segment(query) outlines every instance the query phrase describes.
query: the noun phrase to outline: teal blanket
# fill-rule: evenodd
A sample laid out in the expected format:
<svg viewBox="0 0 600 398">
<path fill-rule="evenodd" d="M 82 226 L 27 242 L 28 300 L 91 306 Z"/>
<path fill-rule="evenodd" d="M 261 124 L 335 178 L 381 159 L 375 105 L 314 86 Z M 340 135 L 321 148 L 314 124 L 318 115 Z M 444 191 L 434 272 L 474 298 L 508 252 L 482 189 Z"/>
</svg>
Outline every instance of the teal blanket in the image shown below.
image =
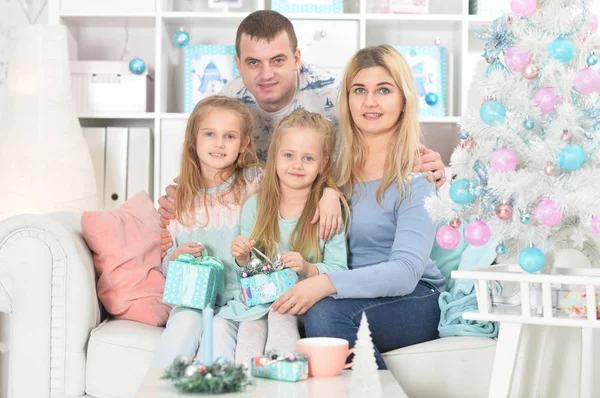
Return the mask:
<svg viewBox="0 0 600 398">
<path fill-rule="evenodd" d="M 439 304 L 441 312 L 440 321 L 438 328 L 440 337 L 457 336 L 475 336 L 488 337 L 492 338 L 497 336 L 498 328 L 495 322 L 465 320 L 462 316 L 463 312 L 468 311 L 475 311 L 478 309 L 473 280 L 460 279 L 456 279 L 447 292 L 440 293 Z M 462 254 L 458 270 L 468 270 L 476 267 L 489 266 L 493 263 L 496 257 L 495 249 L 498 242 L 492 239 L 485 246 L 468 246 Z"/>
</svg>

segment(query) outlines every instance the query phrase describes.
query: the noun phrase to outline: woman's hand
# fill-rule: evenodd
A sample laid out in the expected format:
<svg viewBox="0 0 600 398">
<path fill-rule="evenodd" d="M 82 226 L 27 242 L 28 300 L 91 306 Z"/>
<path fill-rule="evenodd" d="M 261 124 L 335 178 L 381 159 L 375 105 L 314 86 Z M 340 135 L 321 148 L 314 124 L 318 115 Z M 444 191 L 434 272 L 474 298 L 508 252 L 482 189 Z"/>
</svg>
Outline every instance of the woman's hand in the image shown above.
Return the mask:
<svg viewBox="0 0 600 398">
<path fill-rule="evenodd" d="M 436 187 L 439 188 L 443 185 L 446 180 L 445 175 L 445 166 L 441 159 L 441 155 L 439 153 L 435 152 L 421 144 L 419 146 L 419 150 L 421 157 L 415 160 L 413 171 L 416 172 L 433 172 L 427 176 L 430 182 L 436 181 Z"/>
<path fill-rule="evenodd" d="M 331 239 L 336 234 L 341 232 L 343 222 L 342 217 L 342 212 L 339 195 L 336 191 L 330 188 L 325 188 L 316 212 L 311 222 L 313 224 L 320 220 L 319 229 L 319 238 L 326 241 Z"/>
<path fill-rule="evenodd" d="M 174 201 L 175 197 L 176 185 L 169 185 L 165 189 L 166 195 L 159 197 L 158 202 L 160 206 L 158 210 L 160 217 L 161 228 L 166 228 L 170 221 L 171 220 L 175 219 L 174 208 Z M 174 184 L 178 184 L 179 179 L 178 177 L 174 179 Z"/>
<path fill-rule="evenodd" d="M 202 258 L 202 251 L 204 250 L 204 246 L 194 242 L 188 242 L 179 246 L 172 252 L 171 257 L 172 260 L 176 260 L 181 254 L 186 253 L 190 254 L 197 258 Z"/>
<path fill-rule="evenodd" d="M 324 298 L 336 293 L 336 290 L 328 276 L 325 274 L 301 281 L 295 285 L 278 299 L 272 306 L 271 311 L 276 311 L 282 314 L 299 315 L 303 314 L 311 308 L 316 303 Z"/>
<path fill-rule="evenodd" d="M 257 242 L 254 240 L 250 240 L 244 236 L 240 235 L 233 240 L 231 244 L 231 251 L 236 260 L 236 263 L 241 267 L 245 267 L 250 259 L 250 254 L 252 249 Z"/>
<path fill-rule="evenodd" d="M 310 263 L 306 261 L 300 253 L 296 252 L 289 252 L 281 256 L 280 260 L 285 264 L 285 267 L 290 269 L 295 272 L 299 275 L 306 278 L 317 275 L 319 274 L 318 270 L 315 265 Z"/>
</svg>

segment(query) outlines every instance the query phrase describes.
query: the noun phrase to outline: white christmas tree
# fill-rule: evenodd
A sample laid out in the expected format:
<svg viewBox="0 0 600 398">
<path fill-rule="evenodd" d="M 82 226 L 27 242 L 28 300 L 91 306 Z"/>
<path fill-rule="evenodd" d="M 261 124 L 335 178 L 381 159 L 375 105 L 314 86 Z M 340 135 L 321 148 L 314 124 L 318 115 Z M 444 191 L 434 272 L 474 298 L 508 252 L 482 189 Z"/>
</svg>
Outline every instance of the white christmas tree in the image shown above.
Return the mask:
<svg viewBox="0 0 600 398">
<path fill-rule="evenodd" d="M 381 385 L 375 355 L 374 345 L 373 344 L 366 314 L 363 312 L 357 335 L 357 339 L 355 343 L 354 363 L 351 381 L 351 391 L 353 396 L 359 396 L 364 397 L 364 393 L 368 393 L 370 397 L 374 397 L 381 393 Z"/>
<path fill-rule="evenodd" d="M 474 32 L 475 36 L 487 41 L 483 55 L 489 64 L 484 75 L 474 83 L 482 94 L 482 106 L 468 111 L 461 121 L 461 146 L 454 152 L 451 161 L 453 179 L 449 195 L 429 198 L 425 205 L 435 221 L 449 223 L 439 229 L 436 238 L 441 247 L 452 250 L 461 240 L 460 225 L 465 222 L 464 237 L 470 245 L 483 245 L 494 239 L 500 262 L 508 262 L 508 258 L 518 256 L 518 263 L 526 272 L 551 271 L 555 249 L 565 247 L 565 243 L 581 249 L 588 240 L 597 242 L 600 234 L 600 131 L 600 75 L 597 69 L 600 41 L 597 35 L 598 19 L 591 11 L 591 0 L 511 0 L 511 11 L 488 26 Z"/>
</svg>

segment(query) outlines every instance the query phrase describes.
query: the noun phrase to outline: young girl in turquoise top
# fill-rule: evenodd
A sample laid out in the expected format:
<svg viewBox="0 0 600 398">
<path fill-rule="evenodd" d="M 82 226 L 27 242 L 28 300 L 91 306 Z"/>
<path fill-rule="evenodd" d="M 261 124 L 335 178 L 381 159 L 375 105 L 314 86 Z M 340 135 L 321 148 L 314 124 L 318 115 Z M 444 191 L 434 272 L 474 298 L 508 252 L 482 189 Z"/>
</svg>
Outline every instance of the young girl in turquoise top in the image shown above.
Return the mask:
<svg viewBox="0 0 600 398">
<path fill-rule="evenodd" d="M 170 262 L 184 252 L 201 258 L 202 249 L 206 248 L 209 254 L 222 260 L 224 265 L 224 291 L 219 293 L 215 305 L 215 312 L 237 293 L 237 267 L 230 257 L 229 244 L 240 232 L 240 216 L 242 204 L 248 197 L 256 192 L 262 180 L 262 169 L 257 167 L 258 161 L 251 136 L 253 123 L 251 114 L 243 104 L 231 98 L 220 96 L 212 96 L 198 103 L 191 114 L 187 124 L 181 158 L 180 179 L 176 195 L 174 199 L 176 219 L 168 225 L 175 244 L 167 250 L 162 269 L 165 276 Z M 199 351 L 202 333 L 202 311 L 193 308 L 175 307 L 171 312 L 165 329 L 155 351 L 152 367 L 168 367 L 179 354 L 194 359 Z M 221 323 L 215 325 L 215 335 L 226 333 L 231 325 Z M 176 289 L 172 286 L 165 286 L 165 290 Z"/>
<path fill-rule="evenodd" d="M 279 255 L 286 267 L 298 273 L 301 279 L 348 269 L 345 231 L 340 232 L 327 242 L 319 239 L 318 226 L 310 222 L 316 210 L 324 188 L 328 187 L 337 191 L 333 178 L 331 162 L 335 147 L 335 134 L 333 124 L 319 114 L 306 111 L 296 111 L 283 119 L 278 126 L 271 141 L 263 183 L 258 193 L 250 197 L 243 206 L 241 220 L 241 235 L 232 241 L 231 250 L 238 266 L 245 267 L 250 260 L 252 248 L 255 247 L 272 259 Z M 272 349 L 293 352 L 299 335 L 296 317 L 270 312 L 271 304 L 246 307 L 239 293 L 236 298 L 228 302 L 219 313 L 219 317 L 240 322 L 237 337 L 236 362 L 243 363 Z M 348 205 L 342 197 L 343 206 L 348 214 Z M 295 303 L 290 301 L 285 304 L 293 308 Z"/>
</svg>

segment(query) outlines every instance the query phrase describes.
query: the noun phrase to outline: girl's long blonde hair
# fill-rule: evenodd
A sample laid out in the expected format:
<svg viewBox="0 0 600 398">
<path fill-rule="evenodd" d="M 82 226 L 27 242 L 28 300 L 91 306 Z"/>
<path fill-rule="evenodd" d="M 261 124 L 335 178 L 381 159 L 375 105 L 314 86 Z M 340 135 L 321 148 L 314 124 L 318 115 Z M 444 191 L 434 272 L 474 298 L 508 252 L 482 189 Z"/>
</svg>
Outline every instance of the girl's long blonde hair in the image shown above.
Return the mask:
<svg viewBox="0 0 600 398">
<path fill-rule="evenodd" d="M 233 174 L 233 180 L 229 188 L 218 195 L 217 200 L 233 191 L 236 204 L 241 205 L 242 194 L 245 184 L 243 169 L 258 165 L 258 161 L 252 136 L 253 128 L 253 119 L 251 113 L 240 101 L 224 96 L 211 96 L 200 101 L 195 107 L 191 113 L 187 123 L 181 159 L 179 179 L 175 197 L 175 215 L 178 221 L 187 227 L 192 225 L 196 222 L 195 206 L 202 196 L 203 206 L 206 212 L 206 220 L 208 224 L 209 216 L 207 201 L 207 195 L 201 193 L 208 188 L 202 174 L 201 165 L 197 153 L 196 144 L 198 131 L 203 120 L 212 109 L 222 109 L 234 112 L 239 119 L 242 130 L 240 140 L 245 148 L 235 161 L 229 168 L 222 171 L 221 177 L 223 181 Z"/>
<path fill-rule="evenodd" d="M 394 133 L 390 143 L 386 158 L 383 177 L 376 194 L 377 201 L 381 206 L 384 194 L 396 178 L 401 199 L 404 182 L 410 187 L 408 176 L 415 160 L 419 155 L 419 145 L 421 138 L 421 130 L 418 118 L 418 109 L 419 99 L 411 68 L 403 56 L 390 45 L 379 45 L 359 50 L 350 60 L 345 70 L 339 96 L 340 129 L 341 139 L 340 146 L 336 160 L 336 182 L 338 186 L 343 187 L 348 196 L 352 195 L 352 189 L 353 183 L 363 181 L 360 171 L 363 167 L 368 155 L 368 150 L 364 134 L 357 127 L 352 117 L 349 106 L 349 96 L 353 80 L 361 70 L 373 67 L 382 67 L 391 75 L 395 84 L 401 91 L 403 97 L 404 107 L 398 118 Z"/>
<path fill-rule="evenodd" d="M 281 197 L 280 183 L 276 168 L 281 138 L 284 133 L 297 130 L 313 130 L 320 136 L 322 145 L 322 157 L 329 157 L 327 162 L 313 183 L 310 193 L 303 210 L 290 238 L 291 250 L 301 253 L 304 258 L 310 261 L 317 262 L 322 260 L 318 230 L 318 224 L 311 224 L 324 188 L 328 187 L 339 193 L 344 210 L 344 220 L 348 217 L 349 211 L 347 203 L 335 183 L 333 175 L 332 164 L 336 140 L 334 127 L 332 123 L 321 115 L 303 110 L 294 112 L 282 119 L 276 128 L 270 143 L 263 182 L 258 194 L 258 206 L 255 224 L 250 238 L 256 240 L 258 249 L 273 259 L 277 254 L 277 247 L 280 240 L 279 220 L 279 208 Z"/>
</svg>

